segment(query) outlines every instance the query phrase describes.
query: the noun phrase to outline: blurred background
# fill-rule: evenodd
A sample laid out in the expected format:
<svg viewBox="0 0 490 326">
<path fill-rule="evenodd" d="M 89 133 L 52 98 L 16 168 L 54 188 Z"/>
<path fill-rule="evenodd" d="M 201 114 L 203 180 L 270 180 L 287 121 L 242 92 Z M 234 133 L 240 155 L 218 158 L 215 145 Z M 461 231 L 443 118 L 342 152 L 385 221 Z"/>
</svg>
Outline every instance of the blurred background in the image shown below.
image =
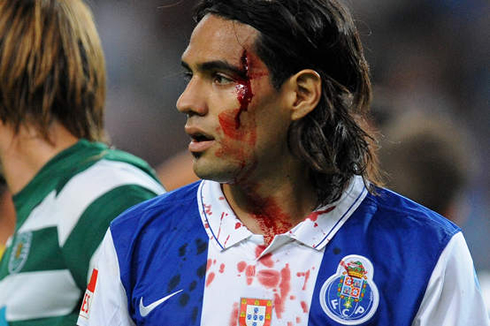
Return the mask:
<svg viewBox="0 0 490 326">
<path fill-rule="evenodd" d="M 400 192 L 429 206 L 435 203 L 432 208 L 451 218 L 462 227 L 478 271 L 490 270 L 490 175 L 488 171 L 490 156 L 490 4 L 488 0 L 349 0 L 348 4 L 353 12 L 362 36 L 374 83 L 373 119 L 382 133 L 380 139 L 382 164 L 388 172 L 387 185 Z M 106 126 L 113 145 L 142 157 L 156 168 L 171 158 L 185 151 L 189 140 L 182 129 L 186 118 L 175 110 L 175 103 L 184 86 L 180 65 L 180 56 L 188 42 L 194 24 L 190 12 L 195 1 L 142 0 L 90 0 L 106 54 L 108 74 L 108 89 Z"/>
</svg>

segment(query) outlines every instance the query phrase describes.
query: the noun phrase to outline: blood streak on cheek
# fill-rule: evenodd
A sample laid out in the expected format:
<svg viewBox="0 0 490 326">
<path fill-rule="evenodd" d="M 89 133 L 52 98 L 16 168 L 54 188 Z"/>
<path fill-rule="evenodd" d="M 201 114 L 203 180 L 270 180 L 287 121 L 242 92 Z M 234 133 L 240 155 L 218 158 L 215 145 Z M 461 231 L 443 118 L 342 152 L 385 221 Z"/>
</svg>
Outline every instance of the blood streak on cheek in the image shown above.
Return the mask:
<svg viewBox="0 0 490 326">
<path fill-rule="evenodd" d="M 236 117 L 240 115 L 240 109 L 232 109 L 234 110 L 229 110 L 222 112 L 218 115 L 219 123 L 224 134 L 229 137 L 233 139 L 245 141 L 248 132 L 245 128 L 239 129 L 237 126 L 236 121 Z"/>
<path fill-rule="evenodd" d="M 249 62 L 248 56 L 246 51 L 244 51 L 241 58 L 242 70 L 244 73 L 244 77 L 238 80 L 235 89 L 236 87 L 237 100 L 240 106 L 236 109 L 232 110 L 228 110 L 219 114 L 219 122 L 224 134 L 234 139 L 245 140 L 246 136 L 251 133 L 250 131 L 245 128 L 241 128 L 241 116 L 243 112 L 248 111 L 248 107 L 252 100 L 254 95 L 252 91 Z M 255 141 L 254 137 L 252 137 L 254 142 Z"/>
<path fill-rule="evenodd" d="M 242 69 L 245 73 L 245 78 L 239 81 L 236 87 L 237 93 L 237 99 L 240 104 L 240 107 L 237 114 L 235 118 L 235 124 L 237 129 L 240 128 L 241 123 L 240 118 L 241 114 L 245 111 L 248 111 L 248 107 L 252 100 L 254 95 L 252 89 L 250 79 L 250 72 L 249 61 L 247 51 L 244 51 L 241 58 Z"/>
</svg>

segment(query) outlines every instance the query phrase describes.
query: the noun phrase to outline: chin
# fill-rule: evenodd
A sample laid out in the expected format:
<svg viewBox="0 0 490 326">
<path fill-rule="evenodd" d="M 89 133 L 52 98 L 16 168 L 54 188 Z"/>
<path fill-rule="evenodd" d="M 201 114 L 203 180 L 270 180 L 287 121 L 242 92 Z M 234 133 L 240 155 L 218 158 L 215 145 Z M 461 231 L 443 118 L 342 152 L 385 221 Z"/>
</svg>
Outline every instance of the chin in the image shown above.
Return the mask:
<svg viewBox="0 0 490 326">
<path fill-rule="evenodd" d="M 194 162 L 194 172 L 198 177 L 202 179 L 215 181 L 221 183 L 235 183 L 238 175 L 236 167 L 229 167 L 222 166 L 216 162 L 206 162 L 206 164 L 201 164 L 202 162 Z"/>
</svg>

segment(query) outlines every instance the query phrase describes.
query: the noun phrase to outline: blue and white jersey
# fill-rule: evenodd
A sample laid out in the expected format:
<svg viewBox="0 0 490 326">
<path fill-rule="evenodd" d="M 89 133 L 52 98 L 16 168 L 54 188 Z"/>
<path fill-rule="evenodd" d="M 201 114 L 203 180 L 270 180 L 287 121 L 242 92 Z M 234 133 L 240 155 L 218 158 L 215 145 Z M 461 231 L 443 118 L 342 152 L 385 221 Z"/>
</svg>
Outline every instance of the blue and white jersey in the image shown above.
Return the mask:
<svg viewBox="0 0 490 326">
<path fill-rule="evenodd" d="M 237 218 L 225 199 L 219 183 L 208 181 L 199 182 L 141 204 L 127 211 L 113 222 L 105 237 L 99 262 L 86 293 L 78 322 L 80 326 L 101 325 L 243 326 L 344 325 L 489 325 L 474 270 L 472 259 L 459 228 L 439 215 L 388 190 L 378 189 L 376 195 L 369 194 L 361 179 L 355 177 L 339 201 L 317 210 L 287 233 L 278 235 L 265 247 L 263 236 L 251 233 Z"/>
</svg>

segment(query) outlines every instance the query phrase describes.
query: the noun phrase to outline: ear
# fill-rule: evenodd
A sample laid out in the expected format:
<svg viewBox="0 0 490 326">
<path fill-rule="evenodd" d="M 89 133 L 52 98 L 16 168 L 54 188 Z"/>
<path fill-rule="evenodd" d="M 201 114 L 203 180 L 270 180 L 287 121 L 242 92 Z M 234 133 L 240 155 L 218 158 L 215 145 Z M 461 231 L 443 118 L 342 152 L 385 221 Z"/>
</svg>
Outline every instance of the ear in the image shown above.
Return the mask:
<svg viewBox="0 0 490 326">
<path fill-rule="evenodd" d="M 319 102 L 321 97 L 321 84 L 322 84 L 320 75 L 315 71 L 311 69 L 304 69 L 289 78 L 288 82 L 289 86 L 289 89 L 293 91 L 293 100 L 291 110 L 291 119 L 294 121 L 299 120 L 315 109 Z"/>
</svg>

